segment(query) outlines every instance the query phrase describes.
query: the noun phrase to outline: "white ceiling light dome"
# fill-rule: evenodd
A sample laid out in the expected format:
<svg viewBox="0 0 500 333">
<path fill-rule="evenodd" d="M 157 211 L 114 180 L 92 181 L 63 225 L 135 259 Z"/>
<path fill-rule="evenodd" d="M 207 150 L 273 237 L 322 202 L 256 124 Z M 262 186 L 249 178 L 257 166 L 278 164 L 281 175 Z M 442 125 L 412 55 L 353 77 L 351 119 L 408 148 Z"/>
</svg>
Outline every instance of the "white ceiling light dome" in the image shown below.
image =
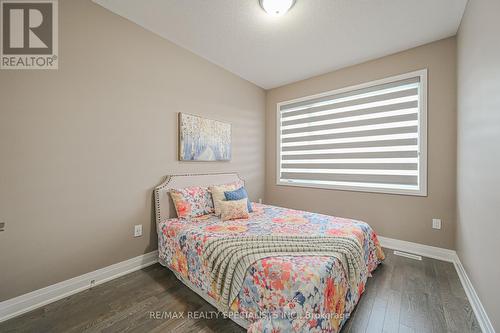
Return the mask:
<svg viewBox="0 0 500 333">
<path fill-rule="evenodd" d="M 288 12 L 293 6 L 295 4 L 295 0 L 259 0 L 259 2 L 261 6 L 266 12 L 267 13 L 272 16 L 281 16 Z"/>
</svg>

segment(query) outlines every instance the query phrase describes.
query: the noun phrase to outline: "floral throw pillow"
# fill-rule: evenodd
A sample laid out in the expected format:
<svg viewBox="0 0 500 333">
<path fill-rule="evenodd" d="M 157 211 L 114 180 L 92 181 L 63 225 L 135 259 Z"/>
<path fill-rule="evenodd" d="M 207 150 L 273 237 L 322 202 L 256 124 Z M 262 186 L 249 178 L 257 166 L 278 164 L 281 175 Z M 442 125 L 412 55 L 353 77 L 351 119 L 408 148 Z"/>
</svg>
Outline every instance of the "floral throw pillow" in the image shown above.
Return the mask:
<svg viewBox="0 0 500 333">
<path fill-rule="evenodd" d="M 220 205 L 221 211 L 221 217 L 222 221 L 232 220 L 237 219 L 244 219 L 249 218 L 249 214 L 247 204 L 248 199 L 246 198 L 239 200 L 225 201 L 221 201 Z"/>
<path fill-rule="evenodd" d="M 189 187 L 181 189 L 173 189 L 169 191 L 176 210 L 178 218 L 190 218 L 210 214 L 214 212 L 214 208 L 210 192 L 209 192 L 207 187 Z"/>
<path fill-rule="evenodd" d="M 249 200 L 247 191 L 246 191 L 245 187 L 242 187 L 238 189 L 233 191 L 226 191 L 224 192 L 225 196 L 225 199 L 229 201 L 234 200 L 240 200 L 244 198 L 247 198 L 248 202 L 247 201 L 248 206 L 248 210 L 250 213 L 253 212 L 251 201 Z"/>
<path fill-rule="evenodd" d="M 215 211 L 215 215 L 221 216 L 220 206 L 220 202 L 226 200 L 224 192 L 229 191 L 233 191 L 244 186 L 243 181 L 237 181 L 235 182 L 226 184 L 210 186 L 209 190 L 212 196 L 214 209 Z"/>
</svg>

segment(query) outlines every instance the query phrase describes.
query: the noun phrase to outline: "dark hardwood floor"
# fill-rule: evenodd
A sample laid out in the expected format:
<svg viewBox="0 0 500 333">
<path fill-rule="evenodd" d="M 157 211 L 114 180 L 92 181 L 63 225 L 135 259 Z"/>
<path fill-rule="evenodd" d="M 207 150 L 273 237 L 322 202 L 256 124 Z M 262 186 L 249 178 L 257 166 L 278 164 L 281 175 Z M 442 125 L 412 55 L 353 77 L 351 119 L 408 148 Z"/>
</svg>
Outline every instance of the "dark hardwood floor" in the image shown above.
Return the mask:
<svg viewBox="0 0 500 333">
<path fill-rule="evenodd" d="M 178 281 L 168 269 L 157 264 L 40 308 L 19 317 L 0 323 L 0 332 L 179 332 L 243 332 L 243 329 L 229 319 L 183 318 L 162 318 L 164 311 L 181 312 L 198 311 L 209 314 L 216 309 Z M 452 264 L 426 258 L 421 261 L 395 256 L 391 250 L 385 250 L 387 258 L 368 281 L 366 291 L 342 332 L 455 332 L 460 333 L 481 331 Z M 154 319 L 150 313 L 160 311 L 160 318 Z"/>
</svg>

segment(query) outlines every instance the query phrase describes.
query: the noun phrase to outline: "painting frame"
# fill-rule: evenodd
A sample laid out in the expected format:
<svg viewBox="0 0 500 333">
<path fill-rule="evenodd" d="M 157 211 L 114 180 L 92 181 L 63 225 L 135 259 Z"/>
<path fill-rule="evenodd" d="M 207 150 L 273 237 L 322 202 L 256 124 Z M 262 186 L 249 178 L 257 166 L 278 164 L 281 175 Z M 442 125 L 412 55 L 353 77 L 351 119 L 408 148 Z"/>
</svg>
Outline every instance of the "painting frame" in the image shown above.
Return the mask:
<svg viewBox="0 0 500 333">
<path fill-rule="evenodd" d="M 232 153 L 232 124 L 227 122 L 206 118 L 202 116 L 180 112 L 178 114 L 178 160 L 184 162 L 226 162 L 231 161 Z"/>
</svg>

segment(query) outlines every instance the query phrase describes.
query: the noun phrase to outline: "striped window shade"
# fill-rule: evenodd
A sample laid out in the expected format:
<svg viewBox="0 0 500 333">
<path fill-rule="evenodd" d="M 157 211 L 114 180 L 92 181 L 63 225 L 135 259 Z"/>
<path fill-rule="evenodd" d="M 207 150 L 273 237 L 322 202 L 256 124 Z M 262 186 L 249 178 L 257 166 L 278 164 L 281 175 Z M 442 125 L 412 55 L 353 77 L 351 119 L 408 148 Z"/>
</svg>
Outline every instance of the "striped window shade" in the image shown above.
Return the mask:
<svg viewBox="0 0 500 333">
<path fill-rule="evenodd" d="M 278 104 L 278 185 L 286 185 L 426 196 L 427 192 L 426 185 L 426 100 L 427 70 L 423 70 L 390 78 Z"/>
</svg>

